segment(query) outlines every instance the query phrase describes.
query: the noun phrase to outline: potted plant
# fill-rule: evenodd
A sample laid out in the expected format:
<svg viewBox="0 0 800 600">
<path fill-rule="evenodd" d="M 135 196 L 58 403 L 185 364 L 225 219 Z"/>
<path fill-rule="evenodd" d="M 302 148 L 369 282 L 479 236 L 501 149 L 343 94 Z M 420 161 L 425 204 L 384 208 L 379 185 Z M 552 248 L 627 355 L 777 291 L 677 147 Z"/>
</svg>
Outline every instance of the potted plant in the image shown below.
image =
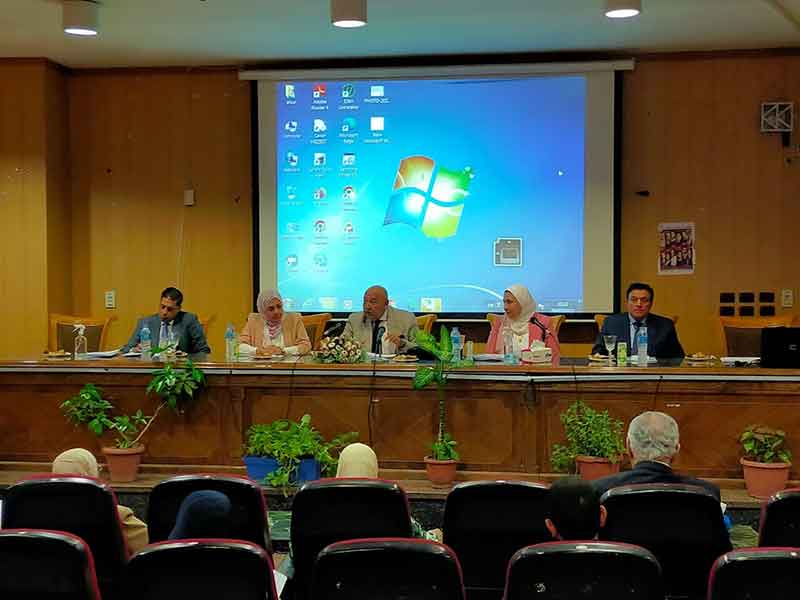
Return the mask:
<svg viewBox="0 0 800 600">
<path fill-rule="evenodd" d="M 579 399 L 571 405 L 560 416 L 567 440 L 567 445 L 554 444 L 551 453 L 551 465 L 556 472 L 578 472 L 583 479 L 588 480 L 597 479 L 619 471 L 620 461 L 625 451 L 623 439 L 623 422 L 610 416 L 607 410 L 597 411 Z"/>
<path fill-rule="evenodd" d="M 432 335 L 425 332 L 418 332 L 416 338 L 417 345 L 434 356 L 434 367 L 422 366 L 417 368 L 413 382 L 413 389 L 420 390 L 431 384 L 436 384 L 439 412 L 437 436 L 431 445 L 431 455 L 424 458 L 427 476 L 434 487 L 449 487 L 455 479 L 457 466 L 457 461 L 461 459 L 456 449 L 457 443 L 446 430 L 446 398 L 447 370 L 452 364 L 452 348 L 450 335 L 446 327 L 442 325 L 438 342 Z"/>
<path fill-rule="evenodd" d="M 104 446 L 100 448 L 107 460 L 111 481 L 126 482 L 135 480 L 145 448 L 141 440 L 165 405 L 175 412 L 182 412 L 185 404 L 206 381 L 202 371 L 187 360 L 185 368 L 176 368 L 170 365 L 156 371 L 147 388 L 148 393 L 154 392 L 161 397 L 161 401 L 152 415 L 145 415 L 140 408 L 133 415 L 115 414 L 117 408 L 103 396 L 102 390 L 89 382 L 74 396 L 64 401 L 60 407 L 69 421 L 77 426 L 85 424 L 90 431 L 99 437 L 107 431 L 115 432 L 114 446 Z"/>
<path fill-rule="evenodd" d="M 334 476 L 338 460 L 333 454 L 346 445 L 358 439 L 358 432 L 343 433 L 328 442 L 311 424 L 311 416 L 306 414 L 298 422 L 285 419 L 281 419 L 269 424 L 254 424 L 247 431 L 243 459 L 250 477 L 272 486 L 282 488 L 285 494 L 289 485 L 317 479 L 322 475 Z"/>
<path fill-rule="evenodd" d="M 785 432 L 762 425 L 749 425 L 742 433 L 739 440 L 742 445 L 744 455 L 739 459 L 743 469 L 745 482 L 748 493 L 755 498 L 764 499 L 785 488 L 788 480 L 792 457 L 791 453 L 785 446 Z"/>
</svg>

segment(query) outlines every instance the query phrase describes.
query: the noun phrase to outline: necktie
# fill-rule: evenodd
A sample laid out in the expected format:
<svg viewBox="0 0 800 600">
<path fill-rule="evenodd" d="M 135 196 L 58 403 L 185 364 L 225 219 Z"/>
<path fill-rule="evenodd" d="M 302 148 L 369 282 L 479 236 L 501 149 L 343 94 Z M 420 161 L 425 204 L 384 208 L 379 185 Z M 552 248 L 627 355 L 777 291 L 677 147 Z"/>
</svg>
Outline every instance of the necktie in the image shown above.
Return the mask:
<svg viewBox="0 0 800 600">
<path fill-rule="evenodd" d="M 378 330 L 380 326 L 380 321 L 378 320 L 373 321 L 372 334 L 372 339 L 371 352 L 377 354 L 380 344 L 380 340 L 378 334 Z"/>
<path fill-rule="evenodd" d="M 639 331 L 643 324 L 642 321 L 637 320 L 633 322 L 634 332 L 634 338 L 632 341 L 631 348 L 632 346 L 631 354 L 635 356 L 638 351 L 638 335 Z"/>
</svg>

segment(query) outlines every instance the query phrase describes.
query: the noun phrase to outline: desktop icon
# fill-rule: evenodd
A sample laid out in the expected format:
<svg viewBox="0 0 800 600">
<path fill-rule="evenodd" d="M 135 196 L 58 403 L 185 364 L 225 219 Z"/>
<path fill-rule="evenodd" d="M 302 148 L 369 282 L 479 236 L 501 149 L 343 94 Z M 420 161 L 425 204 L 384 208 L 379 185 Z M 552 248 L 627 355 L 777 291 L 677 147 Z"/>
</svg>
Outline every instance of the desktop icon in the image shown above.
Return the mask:
<svg viewBox="0 0 800 600">
<path fill-rule="evenodd" d="M 384 86 L 382 85 L 371 85 L 370 88 L 370 96 L 373 97 L 383 97 L 384 95 Z"/>
<path fill-rule="evenodd" d="M 314 152 L 313 165 L 316 167 L 321 167 L 326 165 L 326 153 L 318 152 Z"/>
<path fill-rule="evenodd" d="M 384 117 L 380 116 L 374 116 L 370 118 L 370 127 L 371 131 L 384 131 Z"/>
<path fill-rule="evenodd" d="M 352 310 L 353 306 L 353 300 L 349 298 L 347 299 L 343 299 L 342 303 L 343 309 L 348 310 Z"/>
<path fill-rule="evenodd" d="M 411 156 L 401 160 L 384 220 L 384 226 L 399 223 L 403 223 L 420 230 L 428 238 L 445 238 L 454 236 L 458 229 L 469 187 L 474 176 L 471 166 L 458 171 L 452 170 L 437 164 L 431 158 L 424 156 Z"/>
<path fill-rule="evenodd" d="M 355 94 L 355 85 L 347 83 L 343 85 L 341 94 L 343 98 L 349 99 L 354 98 Z"/>
<path fill-rule="evenodd" d="M 320 234 L 325 232 L 327 226 L 325 221 L 321 219 L 317 219 L 319 220 L 316 220 L 313 227 L 314 227 L 314 232 Z"/>
<path fill-rule="evenodd" d="M 295 199 L 297 196 L 297 191 L 296 186 L 294 186 L 288 185 L 290 186 L 286 186 L 285 190 L 286 194 L 286 198 L 291 201 Z"/>
<path fill-rule="evenodd" d="M 342 195 L 342 199 L 346 201 L 351 201 L 349 202 L 355 201 L 356 197 L 356 193 L 355 189 L 352 185 L 348 185 L 343 188 Z"/>
<path fill-rule="evenodd" d="M 299 230 L 299 224 L 295 222 L 287 222 L 286 227 L 286 233 L 291 234 L 297 233 Z"/>
<path fill-rule="evenodd" d="M 343 230 L 345 234 L 353 234 L 355 230 L 354 226 L 351 222 L 347 222 L 344 226 Z"/>
<path fill-rule="evenodd" d="M 285 132 L 290 133 L 295 133 L 297 130 L 298 126 L 298 122 L 295 120 L 290 120 L 285 122 L 284 128 Z"/>
<path fill-rule="evenodd" d="M 313 121 L 313 131 L 316 133 L 322 133 L 326 132 L 327 128 L 326 124 L 324 120 L 315 118 Z"/>
<path fill-rule="evenodd" d="M 288 255 L 285 260 L 286 264 L 289 268 L 296 268 L 298 264 L 298 256 L 296 255 Z"/>
<path fill-rule="evenodd" d="M 315 254 L 313 259 L 316 266 L 322 268 L 327 267 L 328 261 L 326 254 L 322 253 Z"/>
<path fill-rule="evenodd" d="M 356 157 L 355 153 L 343 153 L 342 158 L 342 166 L 354 166 L 356 163 Z"/>
<path fill-rule="evenodd" d="M 320 99 L 326 97 L 326 83 L 314 84 L 312 91 L 312 95 L 314 99 Z"/>
<path fill-rule="evenodd" d="M 313 191 L 313 198 L 315 201 L 324 200 L 327 196 L 327 192 L 326 188 L 322 187 L 320 187 Z"/>
<path fill-rule="evenodd" d="M 286 153 L 286 162 L 290 167 L 294 167 L 298 166 L 299 162 L 299 156 L 295 153 L 290 151 Z"/>
<path fill-rule="evenodd" d="M 284 87 L 285 99 L 290 100 L 295 99 L 295 86 L 292 84 L 286 84 Z"/>
<path fill-rule="evenodd" d="M 342 122 L 340 129 L 342 133 L 354 133 L 357 129 L 357 122 L 355 118 L 351 117 L 346 117 Z"/>
</svg>

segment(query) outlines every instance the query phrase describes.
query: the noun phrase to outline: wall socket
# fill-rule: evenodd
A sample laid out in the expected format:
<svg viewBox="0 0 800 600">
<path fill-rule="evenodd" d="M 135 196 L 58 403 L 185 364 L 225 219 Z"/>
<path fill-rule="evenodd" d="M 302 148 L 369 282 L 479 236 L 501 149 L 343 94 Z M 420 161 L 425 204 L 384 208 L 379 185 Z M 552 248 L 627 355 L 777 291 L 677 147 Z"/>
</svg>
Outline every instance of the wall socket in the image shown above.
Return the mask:
<svg viewBox="0 0 800 600">
<path fill-rule="evenodd" d="M 194 189 L 185 189 L 183 195 L 183 202 L 184 206 L 195 206 L 195 196 Z"/>
<path fill-rule="evenodd" d="M 116 290 L 111 290 L 104 293 L 104 304 L 106 309 L 112 309 L 116 308 Z"/>
<path fill-rule="evenodd" d="M 785 288 L 781 290 L 781 306 L 784 308 L 792 308 L 794 301 L 794 296 L 793 289 Z"/>
</svg>

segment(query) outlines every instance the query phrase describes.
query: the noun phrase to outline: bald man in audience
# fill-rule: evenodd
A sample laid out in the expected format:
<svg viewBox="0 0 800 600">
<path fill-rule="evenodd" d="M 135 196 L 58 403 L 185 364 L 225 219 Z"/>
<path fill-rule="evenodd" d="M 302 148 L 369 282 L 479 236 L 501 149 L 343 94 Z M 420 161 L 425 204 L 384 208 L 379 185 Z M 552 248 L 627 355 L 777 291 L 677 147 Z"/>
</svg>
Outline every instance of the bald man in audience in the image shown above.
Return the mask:
<svg viewBox="0 0 800 600">
<path fill-rule="evenodd" d="M 348 319 L 342 335 L 357 340 L 365 351 L 385 354 L 402 352 L 414 346 L 417 330 L 416 318 L 413 313 L 395 308 L 389 305 L 387 290 L 381 286 L 372 286 L 366 290 L 363 300 L 363 311 L 351 314 Z"/>
<path fill-rule="evenodd" d="M 640 414 L 631 421 L 627 435 L 626 445 L 634 469 L 594 481 L 593 485 L 600 495 L 612 488 L 632 484 L 665 483 L 687 484 L 701 487 L 712 493 L 720 501 L 720 490 L 714 483 L 678 474 L 672 469 L 672 463 L 680 448 L 678 424 L 672 417 L 664 413 L 651 411 Z"/>
<path fill-rule="evenodd" d="M 600 528 L 604 526 L 607 515 L 606 508 L 599 503 L 600 495 L 590 482 L 572 476 L 560 479 L 553 483 L 549 491 L 547 517 L 544 522 L 554 540 L 574 541 L 596 539 Z"/>
</svg>

